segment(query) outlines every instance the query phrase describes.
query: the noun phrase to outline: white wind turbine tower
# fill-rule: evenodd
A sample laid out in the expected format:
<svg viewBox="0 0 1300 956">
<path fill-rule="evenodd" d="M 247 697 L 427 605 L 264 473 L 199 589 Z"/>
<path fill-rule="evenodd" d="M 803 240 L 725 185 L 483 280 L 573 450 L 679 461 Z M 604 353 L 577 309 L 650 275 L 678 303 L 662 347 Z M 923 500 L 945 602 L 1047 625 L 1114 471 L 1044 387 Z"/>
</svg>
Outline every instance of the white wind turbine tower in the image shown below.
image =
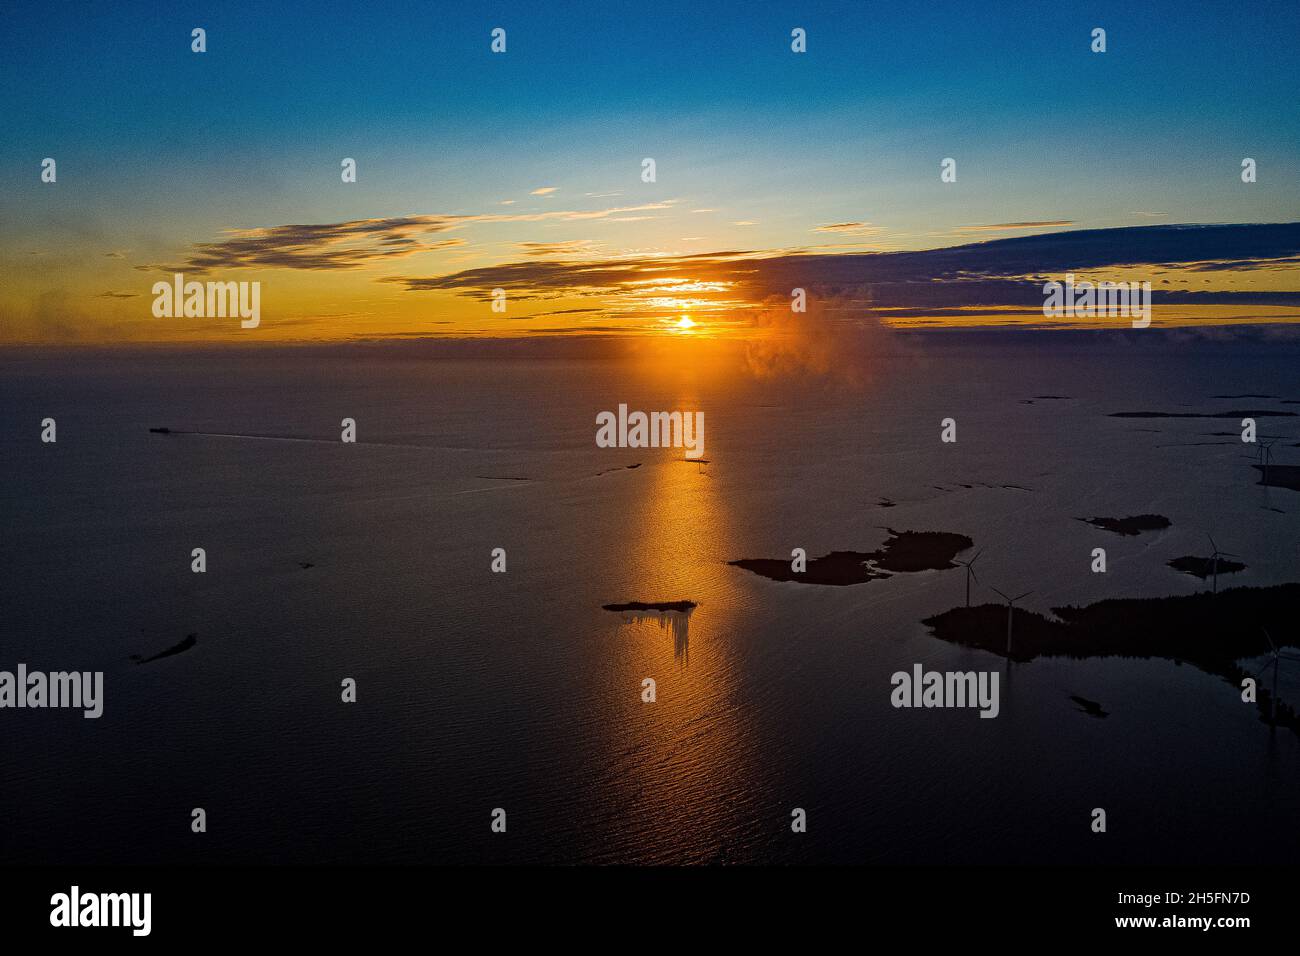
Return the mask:
<svg viewBox="0 0 1300 956">
<path fill-rule="evenodd" d="M 1008 596 L 995 587 L 991 589 L 1004 598 L 1007 602 L 1008 615 L 1007 618 L 1007 633 L 1006 656 L 1010 660 L 1011 649 L 1012 645 L 1012 633 L 1013 611 L 1015 603 L 1033 593 L 1033 592 L 1026 592 L 1013 598 Z"/>
<path fill-rule="evenodd" d="M 966 568 L 966 598 L 965 607 L 970 608 L 970 590 L 972 578 L 978 583 L 978 580 L 972 567 L 984 549 L 980 549 L 976 554 L 967 561 L 963 561 L 959 559 L 954 559 L 956 563 Z"/>
<path fill-rule="evenodd" d="M 1207 532 L 1207 537 L 1212 545 L 1213 551 L 1210 558 L 1212 567 L 1213 593 L 1217 594 L 1217 575 L 1220 558 L 1229 557 L 1238 557 L 1237 555 L 1220 551 L 1215 543 L 1213 538 Z"/>
</svg>

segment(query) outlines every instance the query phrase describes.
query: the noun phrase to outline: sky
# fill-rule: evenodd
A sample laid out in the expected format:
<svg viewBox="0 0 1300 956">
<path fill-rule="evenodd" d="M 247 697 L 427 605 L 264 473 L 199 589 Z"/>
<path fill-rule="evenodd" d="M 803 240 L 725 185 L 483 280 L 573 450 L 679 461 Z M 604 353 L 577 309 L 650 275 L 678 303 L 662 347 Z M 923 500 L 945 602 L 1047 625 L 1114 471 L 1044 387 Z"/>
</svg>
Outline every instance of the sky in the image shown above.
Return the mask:
<svg viewBox="0 0 1300 956">
<path fill-rule="evenodd" d="M 128 3 L 10 4 L 0 32 L 0 342 L 342 339 L 394 336 L 677 332 L 689 314 L 696 334 L 751 334 L 801 286 L 830 315 L 870 315 L 903 324 L 1040 323 L 1026 285 L 1074 268 L 1201 298 L 1167 303 L 1169 322 L 1300 322 L 1296 229 L 1215 234 L 1166 228 L 1178 224 L 1295 224 L 1300 218 L 1299 4 L 648 3 Z M 152 285 L 178 272 L 193 280 L 260 281 L 262 322 L 254 331 L 223 319 L 154 317 Z M 1049 235 L 1103 229 L 1107 255 L 1062 259 Z M 991 267 L 1009 294 L 966 296 L 954 279 L 988 281 Z M 973 244 L 954 275 L 951 254 L 916 254 Z M 1009 273 L 1003 238 L 1025 237 Z M 207 52 L 191 52 L 192 28 L 206 29 Z M 43 158 L 57 160 L 57 182 L 41 182 Z M 1257 182 L 1241 182 L 1242 158 L 1256 160 Z M 506 52 L 491 52 L 491 30 L 506 29 Z M 956 159 L 956 182 L 941 182 L 941 160 Z M 1093 28 L 1106 29 L 1106 53 L 1091 52 Z M 791 51 L 793 28 L 806 30 L 807 53 Z M 341 181 L 342 159 L 356 159 L 356 183 Z M 491 289 L 506 290 L 505 312 L 491 310 Z M 642 181 L 643 159 L 655 159 L 655 182 Z"/>
</svg>

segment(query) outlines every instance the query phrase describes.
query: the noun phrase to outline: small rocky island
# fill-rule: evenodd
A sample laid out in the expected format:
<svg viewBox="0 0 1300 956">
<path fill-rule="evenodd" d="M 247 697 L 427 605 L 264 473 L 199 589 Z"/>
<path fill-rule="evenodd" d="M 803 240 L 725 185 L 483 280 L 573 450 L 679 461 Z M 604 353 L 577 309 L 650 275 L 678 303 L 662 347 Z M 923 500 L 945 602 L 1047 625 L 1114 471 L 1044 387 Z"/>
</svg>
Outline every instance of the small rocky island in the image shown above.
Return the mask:
<svg viewBox="0 0 1300 956">
<path fill-rule="evenodd" d="M 898 532 L 886 528 L 890 535 L 879 549 L 872 552 L 834 551 L 820 557 L 808 559 L 806 570 L 801 572 L 794 571 L 790 559 L 739 559 L 728 563 L 776 581 L 838 586 L 856 585 L 891 576 L 892 572 L 910 573 L 928 570 L 943 570 L 956 567 L 952 560 L 958 554 L 973 547 L 974 541 L 965 535 L 947 532 Z"/>
<path fill-rule="evenodd" d="M 1217 569 L 1215 559 L 1192 556 L 1183 556 L 1166 562 L 1168 566 L 1182 572 L 1205 580 L 1216 574 L 1236 573 L 1245 570 L 1247 566 L 1242 563 L 1222 558 L 1217 561 Z"/>
<path fill-rule="evenodd" d="M 1082 518 L 1076 519 L 1122 536 L 1135 536 L 1146 531 L 1162 530 L 1171 526 L 1171 521 L 1165 516 L 1153 514 L 1143 514 L 1124 518 L 1102 517 Z"/>
<path fill-rule="evenodd" d="M 1300 604 L 1300 582 L 1267 587 L 1240 587 L 1173 597 L 1106 600 L 1081 607 L 1052 607 L 1053 618 L 1015 607 L 1011 661 L 1028 662 L 1040 656 L 1080 658 L 1107 657 L 1159 658 L 1187 663 L 1223 679 L 1239 690 L 1245 677 L 1257 678 L 1256 703 L 1264 718 L 1300 733 L 1300 718 L 1293 707 L 1278 700 L 1275 714 L 1268 681 L 1243 669 L 1238 662 L 1271 654 L 1265 629 L 1277 640 L 1294 645 L 1294 611 Z M 938 639 L 1007 657 L 1007 607 L 1002 604 L 986 604 L 973 607 L 957 607 L 922 621 Z"/>
<path fill-rule="evenodd" d="M 602 605 L 602 609 L 617 612 L 665 612 L 688 613 L 698 606 L 695 602 L 687 600 L 682 601 L 660 602 L 647 602 L 635 601 L 623 603 L 611 603 Z"/>
</svg>

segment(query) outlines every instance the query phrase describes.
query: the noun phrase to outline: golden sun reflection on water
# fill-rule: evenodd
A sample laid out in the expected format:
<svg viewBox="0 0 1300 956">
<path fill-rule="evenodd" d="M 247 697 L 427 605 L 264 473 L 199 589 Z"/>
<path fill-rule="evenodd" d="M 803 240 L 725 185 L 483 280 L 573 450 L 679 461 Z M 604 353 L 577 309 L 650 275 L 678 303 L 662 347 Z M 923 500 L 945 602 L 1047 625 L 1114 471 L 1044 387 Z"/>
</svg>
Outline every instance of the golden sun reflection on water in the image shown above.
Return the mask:
<svg viewBox="0 0 1300 956">
<path fill-rule="evenodd" d="M 690 613 L 626 613 L 617 627 L 623 686 L 629 687 L 628 702 L 608 732 L 611 751 L 632 756 L 630 777 L 619 780 L 620 801 L 640 818 L 665 859 L 719 859 L 737 829 L 736 808 L 748 782 L 752 748 L 737 688 L 736 636 L 732 633 L 739 598 L 733 571 L 724 561 L 732 520 L 725 496 L 725 482 L 714 468 L 685 460 L 681 449 L 670 449 L 646 468 L 650 481 L 628 519 L 627 538 L 636 570 L 638 593 L 627 597 L 648 602 L 691 600 L 699 605 Z M 656 702 L 643 702 L 641 689 L 647 676 L 655 681 Z M 701 408 L 691 397 L 678 400 L 673 409 L 691 412 Z"/>
</svg>

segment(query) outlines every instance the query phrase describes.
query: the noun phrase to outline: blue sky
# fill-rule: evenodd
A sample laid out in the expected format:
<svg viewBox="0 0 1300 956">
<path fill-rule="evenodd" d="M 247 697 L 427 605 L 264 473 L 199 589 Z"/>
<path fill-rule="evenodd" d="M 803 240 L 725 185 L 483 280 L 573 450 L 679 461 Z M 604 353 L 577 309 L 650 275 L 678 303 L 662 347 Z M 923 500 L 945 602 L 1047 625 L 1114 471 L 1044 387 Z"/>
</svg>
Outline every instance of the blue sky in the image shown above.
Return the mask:
<svg viewBox="0 0 1300 956">
<path fill-rule="evenodd" d="M 518 241 L 593 243 L 607 254 L 683 254 L 730 249 L 786 249 L 840 242 L 817 227 L 846 221 L 871 224 L 852 237 L 861 249 L 917 249 L 968 242 L 975 226 L 1061 221 L 1080 228 L 1176 222 L 1262 222 L 1300 218 L 1300 71 L 1294 49 L 1300 26 L 1297 3 L 1008 4 L 754 3 L 121 3 L 24 4 L 6 9 L 0 68 L 5 135 L 0 145 L 0 254 L 10 263 L 28 244 L 131 250 L 136 262 L 164 264 L 227 230 L 424 214 L 477 216 L 504 211 L 591 210 L 667 202 L 671 213 L 603 223 L 483 224 L 463 254 L 504 262 Z M 45 155 L 60 162 L 57 197 L 35 175 Z M 1244 155 L 1259 162 L 1259 182 L 1245 188 L 1237 175 Z M 359 182 L 339 189 L 339 160 L 357 158 Z M 939 160 L 957 158 L 958 183 L 940 186 Z M 208 53 L 193 55 L 188 34 L 195 25 L 207 29 Z M 507 29 L 508 53 L 489 53 L 489 31 Z M 808 31 L 808 53 L 790 53 L 790 29 Z M 658 182 L 640 183 L 640 159 L 656 159 Z M 1090 52 L 1090 31 L 1107 29 L 1107 53 Z M 452 271 L 435 257 L 422 272 Z"/>
</svg>

